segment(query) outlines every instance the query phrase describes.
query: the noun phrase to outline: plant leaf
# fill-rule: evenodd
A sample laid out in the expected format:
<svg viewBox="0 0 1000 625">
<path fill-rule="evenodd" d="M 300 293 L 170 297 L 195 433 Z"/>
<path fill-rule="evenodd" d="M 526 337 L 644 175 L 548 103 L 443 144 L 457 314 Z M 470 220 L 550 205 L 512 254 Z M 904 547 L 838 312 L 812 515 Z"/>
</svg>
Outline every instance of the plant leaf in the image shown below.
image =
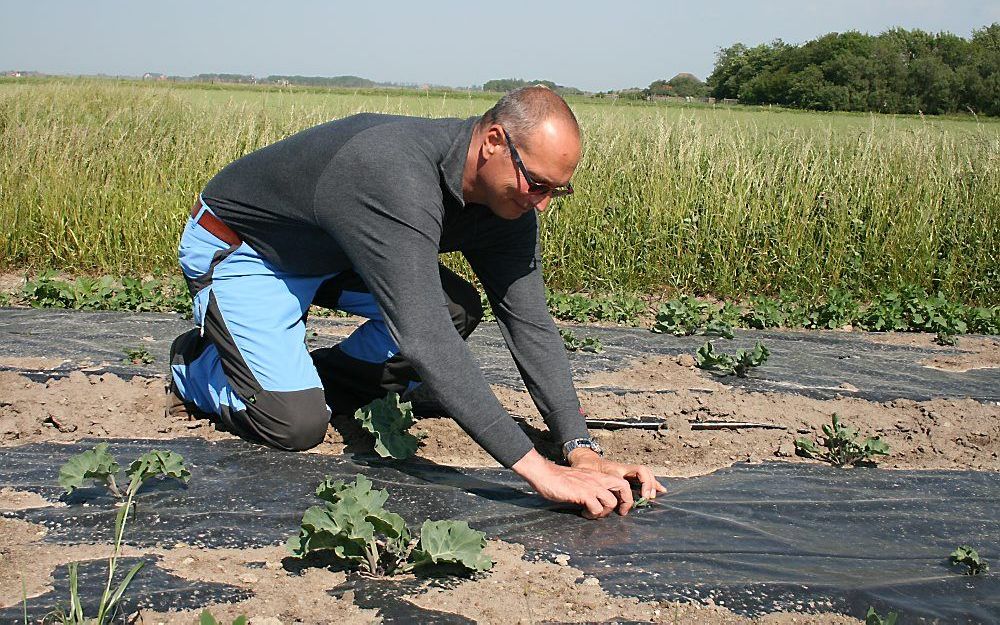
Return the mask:
<svg viewBox="0 0 1000 625">
<path fill-rule="evenodd" d="M 335 504 L 327 503 L 321 506 L 313 506 L 306 510 L 302 520 L 299 536 L 292 537 L 285 543 L 295 557 L 303 557 L 312 552 L 320 550 L 330 550 L 339 558 L 362 564 L 366 563 L 365 547 L 374 539 L 374 526 L 355 511 L 339 502 Z"/>
<path fill-rule="evenodd" d="M 116 590 L 109 600 L 105 612 L 108 614 L 114 614 L 117 609 L 118 604 L 134 577 L 144 566 L 146 562 L 139 562 L 129 571 L 118 586 Z"/>
<path fill-rule="evenodd" d="M 86 479 L 93 479 L 105 482 L 108 476 L 114 476 L 121 468 L 107 451 L 108 443 L 100 443 L 92 449 L 81 453 L 71 458 L 60 468 L 58 482 L 65 490 L 66 494 L 70 494 L 77 488 L 82 487 Z"/>
<path fill-rule="evenodd" d="M 158 476 L 177 479 L 186 483 L 192 475 L 185 465 L 183 457 L 179 454 L 169 451 L 154 450 L 144 454 L 131 463 L 126 473 L 131 478 L 132 482 L 140 484 L 151 478 Z"/>
<path fill-rule="evenodd" d="M 199 621 L 199 625 L 219 625 L 218 622 L 212 614 L 208 609 L 204 609 L 200 615 Z"/>
<path fill-rule="evenodd" d="M 492 567 L 493 561 L 483 553 L 486 542 L 484 533 L 470 528 L 467 522 L 450 520 L 434 521 L 427 520 L 422 524 L 419 544 L 413 555 L 416 565 L 437 564 L 457 564 L 473 571 L 486 571 Z"/>
<path fill-rule="evenodd" d="M 418 438 L 406 431 L 413 425 L 412 408 L 410 402 L 400 402 L 399 394 L 391 393 L 384 398 L 375 400 L 355 412 L 355 417 L 364 429 L 375 435 L 375 451 L 382 457 L 391 457 L 397 459 L 406 459 L 415 455 L 419 442 Z"/>
</svg>

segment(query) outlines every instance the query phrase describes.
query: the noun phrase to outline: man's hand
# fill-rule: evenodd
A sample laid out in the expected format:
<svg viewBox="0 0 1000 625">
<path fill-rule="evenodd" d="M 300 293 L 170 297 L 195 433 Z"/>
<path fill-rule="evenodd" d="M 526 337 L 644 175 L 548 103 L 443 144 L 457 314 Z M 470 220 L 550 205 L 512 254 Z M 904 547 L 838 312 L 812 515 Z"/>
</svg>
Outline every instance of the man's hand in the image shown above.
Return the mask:
<svg viewBox="0 0 1000 625">
<path fill-rule="evenodd" d="M 640 490 L 641 496 L 651 500 L 655 498 L 657 494 L 666 492 L 666 488 L 656 480 L 653 474 L 647 467 L 640 465 L 626 465 L 605 459 L 590 449 L 580 447 L 569 453 L 568 461 L 573 468 L 585 469 L 616 477 L 638 481 L 641 485 Z"/>
<path fill-rule="evenodd" d="M 584 506 L 583 517 L 592 519 L 605 517 L 617 509 L 618 513 L 624 515 L 630 510 L 634 502 L 630 484 L 624 479 L 625 475 L 618 475 L 581 468 L 559 466 L 545 459 L 533 449 L 511 468 L 528 482 L 541 496 L 552 501 L 577 504 Z"/>
</svg>

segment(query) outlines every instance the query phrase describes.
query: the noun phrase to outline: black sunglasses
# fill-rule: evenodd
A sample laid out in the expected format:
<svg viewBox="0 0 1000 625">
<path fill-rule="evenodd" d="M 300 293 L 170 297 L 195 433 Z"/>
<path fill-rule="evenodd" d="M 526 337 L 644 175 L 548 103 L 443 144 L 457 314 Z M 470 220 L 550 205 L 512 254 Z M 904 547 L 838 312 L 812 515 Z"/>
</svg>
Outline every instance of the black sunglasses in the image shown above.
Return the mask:
<svg viewBox="0 0 1000 625">
<path fill-rule="evenodd" d="M 523 177 L 528 184 L 528 190 L 529 194 L 538 195 L 548 195 L 555 197 L 570 195 L 574 193 L 572 184 L 568 182 L 565 186 L 555 187 L 534 181 L 526 169 L 507 131 L 501 125 L 510 152 L 515 164 Z"/>
</svg>

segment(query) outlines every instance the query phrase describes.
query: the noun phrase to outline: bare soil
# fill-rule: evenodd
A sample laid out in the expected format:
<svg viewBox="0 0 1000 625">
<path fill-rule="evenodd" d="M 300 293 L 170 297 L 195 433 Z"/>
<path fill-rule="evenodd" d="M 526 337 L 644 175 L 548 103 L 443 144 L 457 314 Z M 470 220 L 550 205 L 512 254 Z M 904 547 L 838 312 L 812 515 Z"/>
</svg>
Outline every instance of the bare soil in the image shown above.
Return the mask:
<svg viewBox="0 0 1000 625">
<path fill-rule="evenodd" d="M 891 455 L 881 463 L 884 468 L 1000 470 L 1000 406 L 962 398 L 943 398 L 920 402 L 904 400 L 879 403 L 848 397 L 820 401 L 793 394 L 754 392 L 726 387 L 694 367 L 689 355 L 637 361 L 622 371 L 594 375 L 578 384 L 582 406 L 594 417 L 658 416 L 667 426 L 659 431 L 594 431 L 610 458 L 649 465 L 661 476 L 687 476 L 706 473 L 742 461 L 812 462 L 793 455 L 796 436 L 814 437 L 835 412 L 866 435 L 878 435 L 890 445 Z M 429 587 L 405 599 L 416 605 L 459 614 L 482 623 L 591 622 L 617 618 L 669 623 L 859 623 L 855 619 L 835 614 L 773 614 L 755 621 L 735 615 L 722 606 L 641 601 L 609 595 L 574 567 L 525 559 L 520 546 L 491 541 L 490 553 L 498 565 L 488 574 L 445 589 Z M 215 441 L 232 437 L 205 420 L 190 421 L 165 416 L 163 380 L 76 373 L 40 384 L 13 372 L 0 371 L 0 447 L 45 441 L 68 442 L 86 438 L 170 438 L 196 436 Z M 179 576 L 246 587 L 256 594 L 250 601 L 211 607 L 220 621 L 246 613 L 253 623 L 366 623 L 379 621 L 377 613 L 357 607 L 349 594 L 338 600 L 326 592 L 345 580 L 343 572 L 316 566 L 300 572 L 287 564 L 282 546 L 250 550 L 207 549 L 179 545 L 144 552 L 162 556 L 160 565 Z M 42 542 L 44 529 L 22 521 L 0 518 L 0 607 L 20 604 L 22 575 L 30 602 L 52 585 L 52 570 L 68 561 L 105 557 L 111 549 L 109 544 L 63 546 Z M 415 428 L 428 433 L 417 455 L 437 463 L 467 466 L 497 466 L 450 418 L 421 418 Z M 500 401 L 519 419 L 542 452 L 557 455 L 529 396 L 523 392 L 494 386 Z M 995 338 L 962 337 L 963 361 L 945 352 L 930 359 L 933 366 L 999 366 L 1000 346 Z M 337 416 L 324 442 L 311 453 L 332 454 L 371 448 L 371 440 L 346 416 Z M 695 430 L 692 424 L 708 419 L 748 421 L 776 425 L 784 429 Z M 5 489 L 0 490 L 0 511 L 48 505 L 38 496 Z M 192 623 L 196 613 L 145 613 L 138 616 L 141 623 Z M 60 361 L 7 359 L 1 365 L 50 370 Z M 919 341 L 907 344 L 929 347 L 921 335 L 878 335 L 873 341 Z M 597 390 L 609 386 L 638 391 L 619 395 Z M 653 387 L 662 392 L 638 392 Z"/>
</svg>

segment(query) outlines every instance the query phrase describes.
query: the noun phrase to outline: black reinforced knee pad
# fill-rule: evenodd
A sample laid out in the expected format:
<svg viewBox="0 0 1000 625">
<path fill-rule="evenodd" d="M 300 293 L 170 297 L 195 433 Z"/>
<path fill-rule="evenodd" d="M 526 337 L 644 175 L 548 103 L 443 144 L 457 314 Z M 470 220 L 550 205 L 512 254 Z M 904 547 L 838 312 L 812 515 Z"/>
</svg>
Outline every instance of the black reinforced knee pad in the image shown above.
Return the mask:
<svg viewBox="0 0 1000 625">
<path fill-rule="evenodd" d="M 229 412 L 228 418 L 237 434 L 263 443 L 269 446 L 288 451 L 303 451 L 316 446 L 324 440 L 331 415 L 321 387 L 295 391 L 260 391 L 243 399 L 246 406 L 244 410 Z"/>
</svg>

